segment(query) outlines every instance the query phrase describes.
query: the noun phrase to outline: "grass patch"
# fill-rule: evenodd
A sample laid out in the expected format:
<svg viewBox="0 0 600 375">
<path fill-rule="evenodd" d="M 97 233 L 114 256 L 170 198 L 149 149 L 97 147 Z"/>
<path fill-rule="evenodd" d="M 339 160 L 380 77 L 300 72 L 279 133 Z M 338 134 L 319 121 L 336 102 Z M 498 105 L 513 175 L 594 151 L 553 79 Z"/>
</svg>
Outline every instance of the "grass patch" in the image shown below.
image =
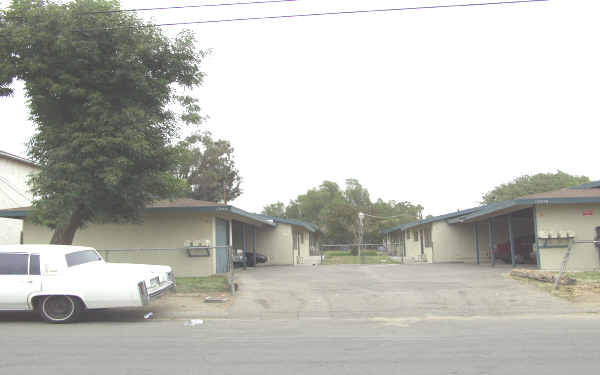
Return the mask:
<svg viewBox="0 0 600 375">
<path fill-rule="evenodd" d="M 177 293 L 190 293 L 213 292 L 225 292 L 229 290 L 228 283 L 226 277 L 220 276 L 209 276 L 207 277 L 176 277 L 176 289 Z"/>
<path fill-rule="evenodd" d="M 337 250 L 333 251 L 326 251 L 322 253 L 327 257 L 351 256 L 353 256 L 351 252 L 348 250 Z M 363 250 L 360 252 L 366 256 L 377 256 L 377 251 L 375 250 Z"/>
<path fill-rule="evenodd" d="M 554 284 L 546 282 L 518 277 L 514 277 L 512 278 L 528 284 L 533 285 L 547 292 L 552 295 L 566 299 L 572 302 L 596 303 L 600 303 L 600 272 L 571 272 L 564 275 L 576 279 L 576 285 L 559 285 L 558 289 L 554 291 Z"/>
<path fill-rule="evenodd" d="M 324 257 L 323 265 L 348 264 L 394 264 L 399 263 L 394 261 L 389 257 L 385 256 L 364 256 L 364 257 L 344 255 L 345 256 L 330 256 L 328 255 Z M 364 258 L 364 263 L 362 262 Z"/>
</svg>

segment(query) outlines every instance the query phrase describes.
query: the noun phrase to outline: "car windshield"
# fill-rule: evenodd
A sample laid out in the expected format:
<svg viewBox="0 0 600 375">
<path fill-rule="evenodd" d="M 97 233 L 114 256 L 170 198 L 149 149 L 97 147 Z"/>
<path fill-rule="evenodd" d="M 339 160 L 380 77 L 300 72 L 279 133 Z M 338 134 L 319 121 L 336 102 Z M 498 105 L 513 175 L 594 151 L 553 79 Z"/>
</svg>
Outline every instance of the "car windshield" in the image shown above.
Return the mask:
<svg viewBox="0 0 600 375">
<path fill-rule="evenodd" d="M 66 255 L 66 259 L 68 267 L 71 267 L 83 264 L 102 260 L 98 253 L 93 250 L 85 250 L 81 251 L 70 253 Z"/>
</svg>

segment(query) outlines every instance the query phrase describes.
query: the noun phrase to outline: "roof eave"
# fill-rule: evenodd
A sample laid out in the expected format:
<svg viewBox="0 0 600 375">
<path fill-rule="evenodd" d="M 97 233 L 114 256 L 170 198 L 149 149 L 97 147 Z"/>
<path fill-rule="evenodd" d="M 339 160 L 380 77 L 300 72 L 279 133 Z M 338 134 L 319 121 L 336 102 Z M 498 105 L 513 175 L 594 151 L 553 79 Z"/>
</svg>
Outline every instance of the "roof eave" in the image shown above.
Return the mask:
<svg viewBox="0 0 600 375">
<path fill-rule="evenodd" d="M 500 202 L 489 209 L 484 209 L 475 213 L 455 218 L 447 221 L 451 224 L 468 223 L 480 220 L 484 217 L 494 217 L 494 213 L 518 206 L 522 206 L 525 208 L 528 206 L 556 204 L 577 204 L 596 203 L 600 203 L 600 197 L 573 197 L 569 198 L 550 198 L 528 199 L 517 199 L 509 201 Z"/>
<path fill-rule="evenodd" d="M 214 205 L 216 206 L 194 206 L 172 207 L 146 207 L 145 211 L 181 212 L 229 213 L 240 216 L 255 222 L 273 227 L 277 224 L 266 220 L 262 220 L 247 212 L 232 206 Z M 0 210 L 0 217 L 9 218 L 17 218 L 22 219 L 31 215 L 32 211 L 31 209 L 27 210 Z"/>
<path fill-rule="evenodd" d="M 460 211 L 454 212 L 448 214 L 440 215 L 427 219 L 411 222 L 399 225 L 395 227 L 381 231 L 384 235 L 399 230 L 404 230 L 436 222 L 447 221 L 457 216 L 463 216 L 475 211 L 482 209 L 482 207 L 476 207 Z"/>
</svg>

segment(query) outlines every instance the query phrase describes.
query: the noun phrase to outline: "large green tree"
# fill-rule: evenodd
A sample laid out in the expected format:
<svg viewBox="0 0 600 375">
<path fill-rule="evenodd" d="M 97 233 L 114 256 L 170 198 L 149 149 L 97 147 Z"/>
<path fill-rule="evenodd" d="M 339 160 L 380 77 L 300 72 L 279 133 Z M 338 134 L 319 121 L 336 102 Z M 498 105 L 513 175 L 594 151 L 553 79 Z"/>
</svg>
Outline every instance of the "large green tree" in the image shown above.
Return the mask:
<svg viewBox="0 0 600 375">
<path fill-rule="evenodd" d="M 173 145 L 181 123 L 197 124 L 201 121 L 198 104 L 194 98 L 180 94 L 182 88 L 191 89 L 201 84 L 203 76 L 199 66 L 204 54 L 196 49 L 193 35 L 185 31 L 172 40 L 166 37 L 158 27 L 145 23 L 129 12 L 119 12 L 119 2 L 106 0 L 76 0 L 66 4 L 41 0 L 13 0 L 10 7 L 0 13 L 0 92 L 3 96 L 12 95 L 11 85 L 16 79 L 24 82 L 31 118 L 36 126 L 36 132 L 29 144 L 29 156 L 43 167 L 30 181 L 34 197 L 34 221 L 54 229 L 52 243 L 71 244 L 77 230 L 89 223 L 138 221 L 143 208 L 153 200 L 175 196 L 181 193 L 182 184 L 171 172 L 179 154 Z"/>
<path fill-rule="evenodd" d="M 568 174 L 559 170 L 555 173 L 541 173 L 533 175 L 524 175 L 517 178 L 512 181 L 500 185 L 483 195 L 483 204 L 490 204 L 490 203 L 513 199 L 527 195 L 551 191 L 578 185 L 590 182 L 589 178 L 585 176 L 577 176 Z"/>
<path fill-rule="evenodd" d="M 240 187 L 241 177 L 234 160 L 234 149 L 227 140 L 214 140 L 209 132 L 192 135 L 179 143 L 181 154 L 180 162 L 176 169 L 176 175 L 181 179 L 187 181 L 190 187 L 186 195 L 194 199 L 216 202 L 233 200 L 241 195 L 242 191 Z"/>
<path fill-rule="evenodd" d="M 379 199 L 375 202 L 371 201 L 368 190 L 355 179 L 347 179 L 345 188 L 341 189 L 338 184 L 330 181 L 325 181 L 317 188 L 311 189 L 290 202 L 287 207 L 280 202 L 266 206 L 262 213 L 313 222 L 318 226 L 322 243 L 341 244 L 358 243 L 360 235 L 359 211 L 367 214 L 364 221 L 364 242 L 376 243 L 382 240 L 381 230 L 390 227 L 418 219 L 424 207 L 407 202 L 384 201 Z"/>
<path fill-rule="evenodd" d="M 282 202 L 275 202 L 277 203 L 270 204 L 264 207 L 262 213 L 262 214 L 270 216 L 282 218 L 286 218 L 286 208 L 284 203 Z"/>
</svg>

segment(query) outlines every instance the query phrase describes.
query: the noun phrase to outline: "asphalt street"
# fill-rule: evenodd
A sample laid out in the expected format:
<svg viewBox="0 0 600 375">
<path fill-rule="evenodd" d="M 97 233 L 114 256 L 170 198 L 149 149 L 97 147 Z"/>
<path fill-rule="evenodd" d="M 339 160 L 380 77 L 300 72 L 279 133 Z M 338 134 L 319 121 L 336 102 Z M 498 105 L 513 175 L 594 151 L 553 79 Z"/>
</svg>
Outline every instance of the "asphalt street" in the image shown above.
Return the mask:
<svg viewBox="0 0 600 375">
<path fill-rule="evenodd" d="M 570 314 L 558 316 L 522 316 L 477 318 L 449 317 L 378 319 L 239 320 L 235 319 L 207 320 L 201 325 L 190 327 L 182 320 L 166 321 L 134 319 L 103 321 L 94 320 L 70 325 L 51 325 L 18 316 L 0 321 L 0 374 L 138 374 L 438 374 L 534 374 L 597 373 L 599 365 L 600 317 L 594 314 Z"/>
</svg>

